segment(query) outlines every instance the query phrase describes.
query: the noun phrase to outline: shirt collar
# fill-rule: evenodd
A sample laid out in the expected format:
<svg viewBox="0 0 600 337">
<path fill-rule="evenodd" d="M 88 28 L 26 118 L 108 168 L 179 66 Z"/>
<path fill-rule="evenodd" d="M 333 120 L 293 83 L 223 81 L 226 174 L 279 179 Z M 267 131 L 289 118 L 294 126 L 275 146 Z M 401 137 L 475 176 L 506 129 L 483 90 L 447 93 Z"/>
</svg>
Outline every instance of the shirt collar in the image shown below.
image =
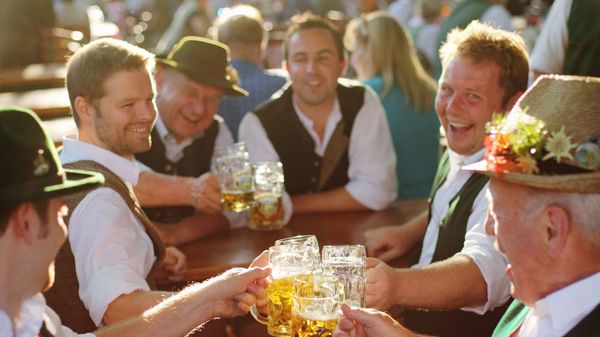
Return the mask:
<svg viewBox="0 0 600 337">
<path fill-rule="evenodd" d="M 46 302 L 42 294 L 40 293 L 26 300 L 22 303 L 18 317 L 16 321 L 15 336 L 37 336 L 41 328 L 44 319 L 45 307 Z M 12 320 L 8 319 L 8 328 L 11 335 L 13 334 Z M 7 316 L 4 312 L 0 310 L 0 316 Z"/>
<path fill-rule="evenodd" d="M 450 177 L 456 175 L 460 171 L 462 171 L 462 167 L 468 165 L 481 161 L 484 157 L 485 153 L 485 148 L 481 149 L 475 153 L 468 156 L 461 155 L 452 151 L 452 150 L 448 148 L 449 153 L 450 165 L 450 173 L 447 175 Z"/>
<path fill-rule="evenodd" d="M 320 156 L 324 155 L 325 149 L 338 123 L 342 118 L 341 110 L 338 99 L 336 98 L 331 112 L 326 122 L 325 130 L 322 143 L 320 140 L 316 132 L 314 131 L 313 126 L 314 124 L 312 120 L 305 115 L 305 114 L 294 101 L 292 98 L 292 102 L 294 110 L 300 121 L 311 136 L 315 142 L 316 151 Z"/>
<path fill-rule="evenodd" d="M 63 149 L 60 156 L 63 163 L 67 163 L 84 160 L 89 160 L 94 161 L 106 167 L 115 173 L 119 177 L 133 186 L 137 185 L 140 171 L 138 167 L 133 160 L 129 160 L 103 148 L 83 141 L 79 141 L 75 135 L 70 135 L 63 138 Z"/>
<path fill-rule="evenodd" d="M 554 292 L 542 299 L 538 300 L 535 304 L 532 314 L 542 318 L 546 318 L 550 319 L 552 327 L 558 331 L 568 326 L 574 326 L 573 322 L 578 322 L 582 319 L 597 306 L 600 301 L 600 272 L 599 272 L 580 280 Z"/>
<path fill-rule="evenodd" d="M 204 131 L 195 137 L 184 139 L 181 143 L 177 143 L 175 136 L 169 132 L 160 115 L 158 114 L 155 125 L 155 127 L 161 139 L 166 143 L 172 144 L 177 146 L 182 149 L 193 143 L 194 140 L 200 138 L 204 135 Z"/>
</svg>

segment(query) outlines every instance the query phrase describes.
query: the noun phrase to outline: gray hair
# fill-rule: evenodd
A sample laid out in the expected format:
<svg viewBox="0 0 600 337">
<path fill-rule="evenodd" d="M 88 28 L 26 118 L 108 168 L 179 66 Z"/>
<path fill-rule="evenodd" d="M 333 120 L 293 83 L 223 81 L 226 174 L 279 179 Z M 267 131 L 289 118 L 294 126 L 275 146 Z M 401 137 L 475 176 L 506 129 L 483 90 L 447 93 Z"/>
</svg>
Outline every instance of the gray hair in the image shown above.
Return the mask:
<svg viewBox="0 0 600 337">
<path fill-rule="evenodd" d="M 574 224 L 579 227 L 588 241 L 596 246 L 600 247 L 600 194 L 568 193 L 535 188 L 527 188 L 527 192 L 523 201 L 520 214 L 520 221 L 528 222 L 549 206 L 558 206 L 567 211 L 570 221 Z"/>
</svg>

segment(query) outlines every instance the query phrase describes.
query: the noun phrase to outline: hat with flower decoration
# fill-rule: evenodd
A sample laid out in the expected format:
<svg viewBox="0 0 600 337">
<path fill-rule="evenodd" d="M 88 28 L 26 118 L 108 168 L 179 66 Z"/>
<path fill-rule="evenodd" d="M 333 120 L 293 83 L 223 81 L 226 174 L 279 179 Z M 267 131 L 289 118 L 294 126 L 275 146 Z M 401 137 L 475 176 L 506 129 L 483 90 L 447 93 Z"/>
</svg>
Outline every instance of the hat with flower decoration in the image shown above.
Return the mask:
<svg viewBox="0 0 600 337">
<path fill-rule="evenodd" d="M 464 168 L 509 182 L 539 188 L 565 192 L 600 193 L 600 78 L 552 75 L 540 77 L 523 95 L 508 114 L 504 116 L 495 116 L 487 126 L 487 135 L 484 141 L 485 151 L 485 160 Z"/>
<path fill-rule="evenodd" d="M 43 128 L 37 115 L 28 109 L 12 106 L 0 106 L 0 161 L 2 165 L 2 173 L 0 177 L 0 209 L 7 210 L 22 203 L 45 199 L 70 194 L 96 186 L 105 180 L 101 174 L 89 171 L 64 169 L 59 161 L 57 152 L 51 138 Z"/>
</svg>

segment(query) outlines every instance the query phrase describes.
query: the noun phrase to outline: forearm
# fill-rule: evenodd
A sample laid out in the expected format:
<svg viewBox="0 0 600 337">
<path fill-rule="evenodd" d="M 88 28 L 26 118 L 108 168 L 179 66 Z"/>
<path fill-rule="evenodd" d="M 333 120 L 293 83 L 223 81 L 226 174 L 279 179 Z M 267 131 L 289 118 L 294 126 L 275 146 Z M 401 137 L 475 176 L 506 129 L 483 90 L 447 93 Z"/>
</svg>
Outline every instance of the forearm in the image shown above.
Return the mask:
<svg viewBox="0 0 600 337">
<path fill-rule="evenodd" d="M 364 210 L 368 210 L 368 208 L 361 204 L 348 193 L 344 187 L 314 194 L 308 194 L 292 196 L 292 202 L 295 214 L 296 213 L 327 212 L 349 211 Z"/>
<path fill-rule="evenodd" d="M 463 256 L 456 256 L 443 261 L 432 264 L 420 269 L 395 269 L 394 279 L 396 303 L 408 307 L 435 310 L 453 310 L 468 306 L 480 305 L 487 300 L 487 285 L 477 265 L 470 258 Z"/>
<path fill-rule="evenodd" d="M 188 287 L 179 293 L 170 297 L 159 304 L 143 312 L 143 314 L 129 320 L 108 327 L 100 330 L 95 333 L 98 337 L 129 336 L 154 336 L 158 337 L 169 336 L 183 336 L 198 326 L 213 318 L 213 311 L 212 304 L 205 300 L 204 287 L 202 284 L 195 284 Z"/>
<path fill-rule="evenodd" d="M 125 320 L 140 314 L 156 305 L 173 294 L 168 292 L 152 291 L 135 291 L 131 293 L 121 295 L 109 304 L 103 318 L 103 323 L 108 325 Z"/>
<path fill-rule="evenodd" d="M 221 214 L 214 214 L 214 215 L 198 213 L 196 212 L 195 214 L 185 218 L 179 222 L 174 224 L 166 224 L 155 223 L 155 224 L 161 235 L 161 237 L 167 246 L 178 246 L 221 231 L 227 230 L 229 226 L 228 220 Z"/>
<path fill-rule="evenodd" d="M 144 171 L 140 173 L 138 184 L 134 188 L 137 197 L 141 205 L 146 206 L 194 205 L 194 201 L 192 197 L 193 182 L 194 178 L 167 175 L 149 171 Z"/>
</svg>

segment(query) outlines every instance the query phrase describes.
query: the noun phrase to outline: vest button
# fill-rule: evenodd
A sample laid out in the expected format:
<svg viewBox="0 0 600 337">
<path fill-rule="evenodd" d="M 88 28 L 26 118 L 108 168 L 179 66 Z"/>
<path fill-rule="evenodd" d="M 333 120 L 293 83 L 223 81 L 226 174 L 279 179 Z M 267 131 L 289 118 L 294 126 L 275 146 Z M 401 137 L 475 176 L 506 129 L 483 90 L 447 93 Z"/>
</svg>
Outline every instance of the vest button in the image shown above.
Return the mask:
<svg viewBox="0 0 600 337">
<path fill-rule="evenodd" d="M 319 161 L 314 161 L 313 163 L 315 167 L 318 167 L 319 165 Z"/>
<path fill-rule="evenodd" d="M 312 179 L 311 177 L 311 182 L 314 183 L 316 183 L 317 180 L 314 176 Z"/>
<path fill-rule="evenodd" d="M 171 172 L 173 168 L 171 164 L 166 164 L 165 169 L 166 172 Z"/>
</svg>

